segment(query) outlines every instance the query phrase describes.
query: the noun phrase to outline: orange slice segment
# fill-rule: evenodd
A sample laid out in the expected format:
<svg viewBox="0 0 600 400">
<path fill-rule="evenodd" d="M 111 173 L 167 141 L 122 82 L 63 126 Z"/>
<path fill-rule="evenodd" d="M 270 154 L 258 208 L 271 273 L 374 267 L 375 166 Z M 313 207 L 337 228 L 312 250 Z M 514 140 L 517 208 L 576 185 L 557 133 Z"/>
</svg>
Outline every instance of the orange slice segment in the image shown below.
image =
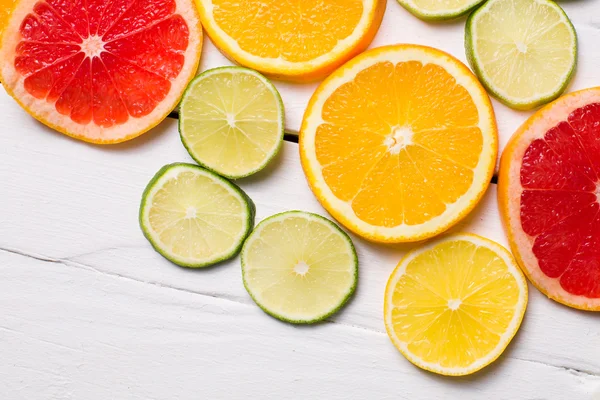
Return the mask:
<svg viewBox="0 0 600 400">
<path fill-rule="evenodd" d="M 368 239 L 380 242 L 401 242 L 421 240 L 435 235 L 449 228 L 473 209 L 487 188 L 493 173 L 497 152 L 497 130 L 493 110 L 487 94 L 471 72 L 458 60 L 436 49 L 412 45 L 398 45 L 371 50 L 348 62 L 322 83 L 313 96 L 304 117 L 300 135 L 300 148 L 303 167 L 311 188 L 325 208 L 347 228 Z"/>
<path fill-rule="evenodd" d="M 196 0 L 204 27 L 212 40 L 228 57 L 240 64 L 254 69 L 276 78 L 298 81 L 312 80 L 324 77 L 346 61 L 362 51 L 370 44 L 381 23 L 387 0 L 266 0 L 262 1 L 242 0 Z"/>
</svg>

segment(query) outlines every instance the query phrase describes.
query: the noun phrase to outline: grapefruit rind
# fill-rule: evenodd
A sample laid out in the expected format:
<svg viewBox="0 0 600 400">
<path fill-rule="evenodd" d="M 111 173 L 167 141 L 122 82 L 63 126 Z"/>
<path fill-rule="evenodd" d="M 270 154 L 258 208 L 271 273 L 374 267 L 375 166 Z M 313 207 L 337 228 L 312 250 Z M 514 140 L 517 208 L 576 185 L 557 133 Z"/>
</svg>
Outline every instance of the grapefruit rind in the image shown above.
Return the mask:
<svg viewBox="0 0 600 400">
<path fill-rule="evenodd" d="M 573 295 L 562 288 L 558 279 L 549 278 L 541 271 L 537 259 L 531 250 L 532 246 L 531 240 L 523 230 L 521 224 L 520 207 L 511 207 L 510 204 L 520 204 L 521 195 L 523 190 L 520 183 L 521 162 L 526 151 L 533 140 L 543 138 L 549 129 L 566 120 L 573 111 L 588 104 L 600 102 L 600 86 L 571 93 L 560 98 L 542 108 L 532 116 L 514 133 L 502 154 L 498 179 L 498 200 L 501 218 L 507 234 L 511 249 L 519 265 L 531 283 L 547 297 L 572 308 L 589 311 L 600 311 L 600 299 L 591 299 L 584 296 Z"/>
<path fill-rule="evenodd" d="M 24 78 L 17 73 L 12 62 L 15 58 L 17 45 L 21 37 L 19 30 L 21 23 L 27 14 L 31 12 L 38 0 L 19 0 L 0 41 L 0 59 L 12 61 L 0 64 L 0 81 L 9 95 L 30 115 L 45 125 L 63 134 L 82 141 L 95 144 L 116 144 L 133 139 L 145 133 L 155 127 L 167 117 L 177 106 L 180 98 L 189 82 L 195 75 L 198 69 L 202 49 L 203 35 L 199 17 L 192 0 L 175 0 L 177 8 L 175 13 L 183 16 L 187 24 L 189 31 L 189 43 L 184 55 L 185 62 L 177 78 L 171 82 L 171 89 L 163 101 L 159 103 L 151 113 L 141 118 L 130 117 L 126 123 L 106 129 L 92 124 L 82 125 L 71 120 L 69 116 L 64 116 L 57 112 L 53 104 L 37 99 L 26 91 L 23 84 Z"/>
<path fill-rule="evenodd" d="M 447 376 L 461 376 L 473 374 L 491 364 L 500 357 L 519 330 L 524 317 L 528 302 L 528 290 L 527 281 L 521 270 L 515 262 L 513 256 L 507 249 L 495 242 L 475 234 L 467 233 L 451 234 L 432 241 L 420 247 L 411 251 L 404 256 L 392 273 L 386 285 L 384 305 L 384 320 L 387 333 L 395 347 L 412 363 L 418 367 L 431 372 Z M 422 253 L 433 248 L 441 242 L 455 240 L 468 241 L 478 246 L 489 248 L 502 258 L 508 267 L 511 274 L 515 279 L 520 289 L 520 297 L 515 309 L 516 311 L 511 322 L 510 326 L 502 336 L 502 340 L 498 344 L 494 350 L 468 367 L 460 368 L 446 368 L 434 363 L 426 362 L 419 358 L 409 351 L 405 343 L 399 340 L 391 326 L 392 326 L 390 306 L 395 286 L 404 273 L 409 262 Z"/>
<path fill-rule="evenodd" d="M 354 233 L 370 241 L 382 243 L 392 243 L 413 242 L 428 239 L 446 231 L 468 215 L 480 201 L 488 187 L 494 172 L 498 148 L 497 129 L 493 108 L 487 93 L 467 67 L 453 56 L 431 47 L 402 44 L 382 47 L 370 50 L 351 60 L 327 78 L 317 89 L 311 98 L 305 112 L 299 135 L 300 158 L 309 186 L 323 207 L 339 222 Z M 338 199 L 326 183 L 316 156 L 315 139 L 317 128 L 322 123 L 321 112 L 327 99 L 342 85 L 353 80 L 359 72 L 379 62 L 389 61 L 395 63 L 412 60 L 437 64 L 445 68 L 470 94 L 479 112 L 480 118 L 479 126 L 483 135 L 483 145 L 478 165 L 474 169 L 473 183 L 467 192 L 454 203 L 448 206 L 444 213 L 420 225 L 401 225 L 391 228 L 372 225 L 359 219 L 349 203 Z"/>
<path fill-rule="evenodd" d="M 171 262 L 182 267 L 191 268 L 202 268 L 212 266 L 230 259 L 236 256 L 241 251 L 244 241 L 253 229 L 256 211 L 254 203 L 243 190 L 233 183 L 218 175 L 197 165 L 182 163 L 174 163 L 166 165 L 160 169 L 150 181 L 144 191 L 142 197 L 139 214 L 139 221 L 143 234 L 155 250 L 165 258 Z M 166 181 L 181 172 L 185 172 L 189 171 L 203 175 L 213 180 L 214 184 L 219 185 L 224 188 L 233 196 L 237 198 L 240 203 L 244 204 L 244 215 L 246 222 L 245 229 L 241 233 L 237 242 L 229 251 L 221 254 L 216 254 L 209 258 L 200 260 L 196 259 L 184 258 L 171 253 L 161 242 L 151 227 L 149 217 L 149 213 L 152 203 L 152 199 Z"/>
<path fill-rule="evenodd" d="M 387 0 L 363 0 L 368 6 L 355 30 L 352 35 L 340 41 L 332 51 L 317 58 L 306 62 L 290 62 L 280 58 L 263 58 L 252 54 L 246 51 L 217 24 L 212 15 L 213 4 L 211 0 L 195 0 L 200 14 L 202 25 L 213 43 L 227 58 L 238 64 L 258 71 L 271 78 L 296 82 L 310 82 L 323 78 L 345 62 L 365 50 L 372 41 L 380 27 L 386 7 Z"/>
</svg>

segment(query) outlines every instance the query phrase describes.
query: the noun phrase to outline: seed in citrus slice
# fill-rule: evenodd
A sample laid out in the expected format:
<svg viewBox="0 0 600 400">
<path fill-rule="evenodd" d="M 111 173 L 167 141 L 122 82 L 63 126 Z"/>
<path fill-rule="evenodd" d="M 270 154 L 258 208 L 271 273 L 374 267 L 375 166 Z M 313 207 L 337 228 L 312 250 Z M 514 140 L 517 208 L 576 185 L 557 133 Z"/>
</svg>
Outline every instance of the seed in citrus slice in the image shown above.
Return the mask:
<svg viewBox="0 0 600 400">
<path fill-rule="evenodd" d="M 240 67 L 223 67 L 206 71 L 192 81 L 185 92 L 180 107 L 179 129 L 182 141 L 190 154 L 198 163 L 226 177 L 234 179 L 248 176 L 264 168 L 280 149 L 284 133 L 284 110 L 282 101 L 277 90 L 265 77 L 254 71 Z"/>
<path fill-rule="evenodd" d="M 468 214 L 481 198 L 488 186 L 493 173 L 497 152 L 497 130 L 493 110 L 486 92 L 466 66 L 448 54 L 432 48 L 413 45 L 399 45 L 374 49 L 362 54 L 339 69 L 321 84 L 310 101 L 301 127 L 300 144 L 301 161 L 310 186 L 318 199 L 331 215 L 356 234 L 376 242 L 404 242 L 421 240 L 442 233 Z"/>
<path fill-rule="evenodd" d="M 518 129 L 504 151 L 501 159 L 498 191 L 500 210 L 509 238 L 512 250 L 523 270 L 535 286 L 549 297 L 563 304 L 579 309 L 600 311 L 600 143 L 599 139 L 600 113 L 600 88 L 592 88 L 566 95 L 540 110 Z"/>
<path fill-rule="evenodd" d="M 201 52 L 202 31 L 193 0 L 86 0 L 19 0 L 0 43 L 0 78 L 6 89 L 27 112 L 45 124 L 65 134 L 84 141 L 102 144 L 122 142 L 140 135 L 160 123 L 177 104 L 186 86 L 196 73 Z"/>
<path fill-rule="evenodd" d="M 354 292 L 357 284 L 358 268 L 358 259 L 352 242 L 349 236 L 331 221 L 318 215 L 299 211 L 292 211 L 274 215 L 261 222 L 247 239 L 241 254 L 244 285 L 250 295 L 260 308 L 273 317 L 288 322 L 300 324 L 309 324 L 323 320 L 335 313 L 347 302 Z"/>
<path fill-rule="evenodd" d="M 387 332 L 394 345 L 410 362 L 423 369 L 443 375 L 466 375 L 476 372 L 493 362 L 501 355 L 520 327 L 528 301 L 527 282 L 510 253 L 503 246 L 484 238 L 470 234 L 457 234 L 435 240 L 407 254 L 392 273 L 386 287 L 384 303 L 384 320 Z"/>
<path fill-rule="evenodd" d="M 178 163 L 164 166 L 150 182 L 144 192 L 140 209 L 140 223 L 143 233 L 157 251 L 171 262 L 184 267 L 196 268 L 209 266 L 231 258 L 238 254 L 254 223 L 255 207 L 251 200 L 239 187 L 214 173 L 195 165 Z"/>
<path fill-rule="evenodd" d="M 398 0 L 399 3 L 410 12 L 422 20 L 433 21 L 447 20 L 457 18 L 466 14 L 483 2 L 484 0 L 448 0 L 443 2 L 438 0 Z"/>
<path fill-rule="evenodd" d="M 239 64 L 254 69 L 274 78 L 298 81 L 309 81 L 324 77 L 341 64 L 367 48 L 380 26 L 386 6 L 386 0 L 307 0 L 295 2 L 272 0 L 257 1 L 251 0 L 196 0 L 204 28 L 217 47 L 227 56 Z"/>
<path fill-rule="evenodd" d="M 577 57 L 577 38 L 575 30 L 567 16 L 556 2 L 549 0 L 489 0 L 472 14 L 467 21 L 465 43 L 468 60 L 485 87 L 501 101 L 510 107 L 517 109 L 530 109 L 546 103 L 558 97 L 565 89 L 570 81 L 575 69 Z"/>
</svg>

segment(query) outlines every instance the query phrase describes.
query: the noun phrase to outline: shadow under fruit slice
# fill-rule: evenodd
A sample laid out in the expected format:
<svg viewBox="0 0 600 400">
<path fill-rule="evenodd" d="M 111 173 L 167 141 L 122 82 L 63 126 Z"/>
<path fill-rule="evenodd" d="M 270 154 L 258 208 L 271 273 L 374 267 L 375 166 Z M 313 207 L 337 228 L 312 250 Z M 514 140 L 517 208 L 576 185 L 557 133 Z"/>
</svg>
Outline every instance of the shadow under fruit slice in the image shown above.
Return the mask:
<svg viewBox="0 0 600 400">
<path fill-rule="evenodd" d="M 377 242 L 410 242 L 429 238 L 445 231 L 467 215 L 479 201 L 490 183 L 497 155 L 497 129 L 493 110 L 487 93 L 466 66 L 452 56 L 437 49 L 414 45 L 396 45 L 370 50 L 355 58 L 340 68 L 320 85 L 309 102 L 300 131 L 300 154 L 304 171 L 312 191 L 331 215 L 356 234 Z"/>
<path fill-rule="evenodd" d="M 255 207 L 251 200 L 239 187 L 214 173 L 195 165 L 178 163 L 164 166 L 150 182 L 144 192 L 140 208 L 139 220 L 143 233 L 155 249 L 166 258 L 176 264 L 185 267 L 196 268 L 209 266 L 231 258 L 238 254 L 244 241 L 254 225 Z"/>
<path fill-rule="evenodd" d="M 350 237 L 334 223 L 319 215 L 298 211 L 291 211 L 272 216 L 261 222 L 248 238 L 241 253 L 243 281 L 247 291 L 260 308 L 270 315 L 283 321 L 299 324 L 308 324 L 322 321 L 343 307 L 355 291 L 358 277 L 358 258 Z"/>
<path fill-rule="evenodd" d="M 14 97 L 28 113 L 45 124 L 65 134 L 84 141 L 102 144 L 122 142 L 140 135 L 160 123 L 177 104 L 186 86 L 196 73 L 202 47 L 202 30 L 193 0 L 70 0 L 19 0 L 0 42 L 0 78 L 8 93 Z"/>
<path fill-rule="evenodd" d="M 592 88 L 569 94 L 546 106 L 531 117 L 512 137 L 502 156 L 500 168 L 498 194 L 501 213 L 513 251 L 523 270 L 535 286 L 550 298 L 572 307 L 587 310 L 600 311 L 600 88 Z"/>
<path fill-rule="evenodd" d="M 496 360 L 506 348 L 520 327 L 528 301 L 527 281 L 510 253 L 501 245 L 473 234 L 457 234 L 434 240 L 408 253 L 400 262 L 389 278 L 384 297 L 384 319 L 388 335 L 399 351 L 411 362 L 419 367 L 439 374 L 456 376 L 474 373 Z"/>
</svg>

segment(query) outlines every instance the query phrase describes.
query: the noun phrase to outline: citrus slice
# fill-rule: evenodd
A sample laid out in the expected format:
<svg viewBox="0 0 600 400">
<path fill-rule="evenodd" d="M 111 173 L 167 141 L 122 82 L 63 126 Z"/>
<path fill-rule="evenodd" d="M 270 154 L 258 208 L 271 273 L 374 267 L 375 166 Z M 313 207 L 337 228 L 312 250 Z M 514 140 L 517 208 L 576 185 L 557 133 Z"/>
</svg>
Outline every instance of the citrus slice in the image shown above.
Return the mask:
<svg viewBox="0 0 600 400">
<path fill-rule="evenodd" d="M 5 28 L 8 23 L 11 14 L 16 4 L 16 0 L 0 0 L 0 41 Z"/>
<path fill-rule="evenodd" d="M 457 234 L 430 242 L 406 255 L 392 273 L 386 287 L 384 303 L 384 319 L 387 332 L 394 345 L 410 362 L 423 369 L 440 374 L 454 376 L 471 374 L 490 364 L 500 356 L 517 332 L 524 316 L 528 300 L 527 282 L 510 253 L 503 246 L 484 238 L 470 234 Z"/>
<path fill-rule="evenodd" d="M 515 133 L 503 153 L 500 168 L 498 192 L 500 209 L 513 252 L 523 270 L 535 286 L 549 297 L 563 304 L 579 309 L 600 311 L 600 142 L 598 138 L 598 128 L 600 124 L 600 88 L 592 88 L 570 94 L 559 99 L 537 112 Z"/>
<path fill-rule="evenodd" d="M 577 38 L 575 30 L 567 16 L 556 2 L 549 0 L 489 0 L 481 7 L 471 14 L 467 22 L 465 35 L 465 43 L 468 60 L 485 87 L 501 101 L 510 107 L 517 109 L 530 109 L 546 103 L 558 97 L 565 89 L 570 81 L 575 69 L 577 57 Z"/>
<path fill-rule="evenodd" d="M 358 258 L 350 237 L 331 221 L 318 215 L 299 211 L 292 211 L 275 215 L 261 222 L 247 239 L 241 254 L 243 280 L 247 291 L 260 308 L 273 317 L 290 323 L 309 324 L 324 320 L 341 309 L 355 291 L 358 274 Z"/>
<path fill-rule="evenodd" d="M 254 71 L 239 67 L 224 67 L 206 71 L 193 80 L 184 94 L 180 107 L 179 129 L 182 141 L 190 154 L 198 163 L 224 176 L 234 179 L 248 176 L 264 168 L 280 149 L 284 133 L 284 112 L 282 100 L 277 90 L 265 77 Z"/>
<path fill-rule="evenodd" d="M 19 0 L 0 43 L 0 78 L 8 93 L 14 97 L 28 113 L 45 124 L 65 134 L 84 141 L 103 144 L 126 141 L 142 134 L 161 122 L 177 104 L 187 84 L 197 72 L 202 42 L 202 31 L 193 0 L 164 0 L 152 1 L 118 0 Z"/>
<path fill-rule="evenodd" d="M 434 21 L 447 20 L 457 18 L 466 14 L 485 0 L 447 0 L 443 1 L 435 0 L 397 0 L 401 5 L 414 15 L 423 20 L 430 21 Z"/>
<path fill-rule="evenodd" d="M 375 49 L 362 54 L 339 69 L 321 84 L 310 101 L 301 127 L 300 138 L 301 161 L 310 186 L 321 203 L 338 221 L 357 234 L 376 242 L 400 242 L 415 241 L 431 237 L 447 229 L 467 215 L 482 197 L 492 177 L 497 151 L 497 130 L 493 110 L 486 92 L 466 66 L 451 56 L 436 49 L 413 45 L 399 45 Z"/>
<path fill-rule="evenodd" d="M 217 175 L 196 165 L 176 163 L 165 166 L 152 179 L 144 192 L 141 204 L 139 218 L 143 233 L 157 251 L 171 262 L 184 267 L 196 268 L 209 266 L 231 258 L 238 254 L 254 223 L 255 207 L 247 195 L 236 185 Z"/>
<path fill-rule="evenodd" d="M 290 1 L 268 0 L 261 1 L 245 0 L 196 0 L 204 27 L 215 45 L 227 56 L 236 62 L 276 78 L 297 81 L 313 80 L 324 77 L 341 64 L 367 48 L 380 26 L 386 6 L 386 0 L 320 0 Z"/>
</svg>

